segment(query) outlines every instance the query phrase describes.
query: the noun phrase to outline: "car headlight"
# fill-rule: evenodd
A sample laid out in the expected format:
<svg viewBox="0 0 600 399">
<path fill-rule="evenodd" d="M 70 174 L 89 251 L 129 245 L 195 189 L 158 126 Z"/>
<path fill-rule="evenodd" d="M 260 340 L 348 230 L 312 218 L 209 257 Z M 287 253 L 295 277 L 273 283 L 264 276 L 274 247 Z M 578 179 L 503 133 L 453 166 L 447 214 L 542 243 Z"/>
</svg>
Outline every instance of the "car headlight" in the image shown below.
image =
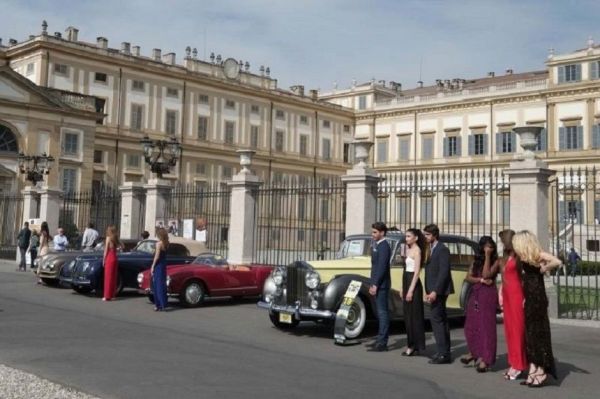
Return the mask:
<svg viewBox="0 0 600 399">
<path fill-rule="evenodd" d="M 171 281 L 171 277 L 169 276 L 167 276 L 166 281 L 167 288 L 169 286 L 170 286 Z"/>
<path fill-rule="evenodd" d="M 305 278 L 305 282 L 306 286 L 310 289 L 315 289 L 319 286 L 320 282 L 320 277 L 318 273 L 316 272 L 308 272 Z"/>
<path fill-rule="evenodd" d="M 54 270 L 55 262 L 48 262 L 50 263 L 46 263 L 42 268 L 42 269 L 53 270 Z"/>
<path fill-rule="evenodd" d="M 272 278 L 273 280 L 276 285 L 278 286 L 282 285 L 284 276 L 284 272 L 282 268 L 277 268 L 273 271 Z"/>
<path fill-rule="evenodd" d="M 83 263 L 82 272 L 85 273 L 90 269 L 90 264 L 89 262 L 85 262 Z"/>
<path fill-rule="evenodd" d="M 137 279 L 138 285 L 142 286 L 141 285 L 143 281 L 143 273 L 139 273 L 137 276 Z"/>
</svg>

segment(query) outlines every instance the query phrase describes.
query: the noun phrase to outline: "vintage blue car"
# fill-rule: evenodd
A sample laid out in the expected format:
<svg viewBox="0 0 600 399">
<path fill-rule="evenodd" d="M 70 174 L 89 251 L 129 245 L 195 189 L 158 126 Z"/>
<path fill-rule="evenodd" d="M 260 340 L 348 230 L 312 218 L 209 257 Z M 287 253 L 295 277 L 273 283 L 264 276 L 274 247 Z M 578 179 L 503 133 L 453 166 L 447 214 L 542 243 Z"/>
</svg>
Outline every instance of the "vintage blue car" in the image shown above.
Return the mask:
<svg viewBox="0 0 600 399">
<path fill-rule="evenodd" d="M 97 296 L 102 296 L 104 271 L 102 254 L 96 253 L 78 256 L 75 261 L 62 268 L 59 279 L 61 284 L 69 286 L 78 293 L 89 293 L 93 291 Z M 136 289 L 138 286 L 137 275 L 141 272 L 150 268 L 153 260 L 155 250 L 156 240 L 142 240 L 130 253 L 118 253 L 118 271 L 117 294 L 127 287 Z M 171 243 L 167 250 L 167 264 L 185 264 L 190 263 L 196 258 L 190 255 L 189 251 L 184 245 L 177 243 Z"/>
</svg>

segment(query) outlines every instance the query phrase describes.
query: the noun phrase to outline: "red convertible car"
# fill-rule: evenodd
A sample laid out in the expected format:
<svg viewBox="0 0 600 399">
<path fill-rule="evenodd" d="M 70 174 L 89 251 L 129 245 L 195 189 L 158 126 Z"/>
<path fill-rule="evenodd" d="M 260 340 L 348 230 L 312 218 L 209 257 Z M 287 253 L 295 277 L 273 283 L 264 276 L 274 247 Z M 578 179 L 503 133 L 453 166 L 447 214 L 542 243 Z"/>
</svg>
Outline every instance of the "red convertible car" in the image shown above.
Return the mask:
<svg viewBox="0 0 600 399">
<path fill-rule="evenodd" d="M 237 266 L 229 265 L 226 260 L 217 254 L 207 253 L 199 255 L 191 264 L 171 265 L 167 266 L 167 284 L 169 297 L 177 297 L 182 305 L 188 307 L 200 306 L 206 297 L 227 297 L 260 296 L 265 281 L 272 271 L 272 266 L 253 265 L 249 266 Z M 153 298 L 150 281 L 150 270 L 146 270 L 138 274 L 137 278 L 140 290 L 144 292 L 152 302 Z"/>
</svg>

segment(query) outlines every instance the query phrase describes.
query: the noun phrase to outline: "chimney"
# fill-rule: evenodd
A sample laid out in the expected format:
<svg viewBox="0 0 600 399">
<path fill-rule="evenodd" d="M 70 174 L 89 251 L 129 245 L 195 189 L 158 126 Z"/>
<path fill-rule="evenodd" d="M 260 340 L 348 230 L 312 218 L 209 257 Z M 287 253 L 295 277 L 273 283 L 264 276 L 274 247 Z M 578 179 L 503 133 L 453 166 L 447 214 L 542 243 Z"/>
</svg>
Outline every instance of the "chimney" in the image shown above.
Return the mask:
<svg viewBox="0 0 600 399">
<path fill-rule="evenodd" d="M 317 99 L 318 101 L 318 90 L 314 89 L 311 89 L 310 91 L 310 95 L 311 99 L 316 101 Z"/>
<path fill-rule="evenodd" d="M 161 61 L 161 49 L 154 48 L 152 51 L 154 61 Z"/>
<path fill-rule="evenodd" d="M 75 42 L 78 41 L 78 29 L 74 27 L 70 26 L 66 29 L 65 33 L 66 39 L 69 41 Z"/>
<path fill-rule="evenodd" d="M 126 54 L 130 54 L 130 47 L 131 47 L 129 42 L 122 42 L 121 45 L 121 53 Z"/>
<path fill-rule="evenodd" d="M 290 87 L 290 90 L 294 93 L 300 96 L 304 96 L 305 92 L 304 87 L 303 85 L 295 85 Z"/>
<path fill-rule="evenodd" d="M 104 37 L 97 37 L 97 47 L 104 49 L 107 49 L 108 47 L 108 40 Z"/>
<path fill-rule="evenodd" d="M 492 71 L 493 72 L 488 72 L 487 75 L 489 77 L 495 77 L 495 73 Z"/>
<path fill-rule="evenodd" d="M 133 46 L 132 49 L 132 54 L 135 56 L 140 56 L 140 46 Z"/>
<path fill-rule="evenodd" d="M 170 65 L 175 65 L 176 55 L 176 54 L 171 52 L 166 54 L 162 56 L 163 62 L 164 62 Z"/>
<path fill-rule="evenodd" d="M 506 69 L 506 75 L 512 75 L 513 73 L 513 69 Z"/>
<path fill-rule="evenodd" d="M 417 84 L 417 88 L 423 88 L 423 81 L 418 81 Z"/>
</svg>

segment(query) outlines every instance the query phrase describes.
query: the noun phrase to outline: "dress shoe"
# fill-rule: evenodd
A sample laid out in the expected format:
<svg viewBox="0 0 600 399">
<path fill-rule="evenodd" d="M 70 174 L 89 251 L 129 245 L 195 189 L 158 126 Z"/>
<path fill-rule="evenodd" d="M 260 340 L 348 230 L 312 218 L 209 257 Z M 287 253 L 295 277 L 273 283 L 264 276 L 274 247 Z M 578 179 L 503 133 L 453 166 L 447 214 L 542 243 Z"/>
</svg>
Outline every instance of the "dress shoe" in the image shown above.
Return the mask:
<svg viewBox="0 0 600 399">
<path fill-rule="evenodd" d="M 367 350 L 370 352 L 387 352 L 388 350 L 388 349 L 387 345 L 382 345 L 378 344 L 376 345 L 370 349 Z"/>
<path fill-rule="evenodd" d="M 431 364 L 449 364 L 451 363 L 451 359 L 450 356 L 446 355 L 441 355 L 431 359 L 428 363 Z"/>
</svg>

